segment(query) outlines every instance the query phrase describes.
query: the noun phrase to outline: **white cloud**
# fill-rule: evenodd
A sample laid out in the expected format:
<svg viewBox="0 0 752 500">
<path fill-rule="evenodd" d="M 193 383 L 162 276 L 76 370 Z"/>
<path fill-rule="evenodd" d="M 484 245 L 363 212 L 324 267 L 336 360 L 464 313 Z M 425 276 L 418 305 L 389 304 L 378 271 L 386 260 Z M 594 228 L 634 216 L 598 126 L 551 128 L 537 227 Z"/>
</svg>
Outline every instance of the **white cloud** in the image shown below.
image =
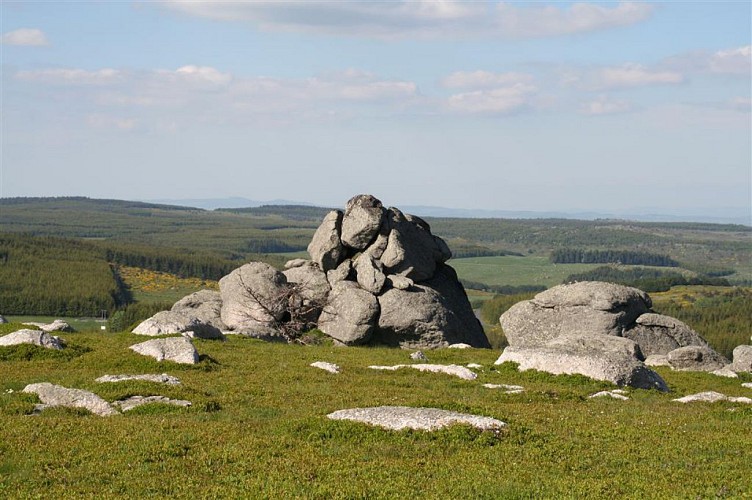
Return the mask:
<svg viewBox="0 0 752 500">
<path fill-rule="evenodd" d="M 43 31 L 32 28 L 22 28 L 5 33 L 1 37 L 3 45 L 28 46 L 44 46 L 48 45 L 48 41 Z"/>
<path fill-rule="evenodd" d="M 479 70 L 478 71 L 468 72 L 461 71 L 452 73 L 442 80 L 442 85 L 447 88 L 471 88 L 476 89 L 491 88 L 512 85 L 519 83 L 528 84 L 534 82 L 534 77 L 530 74 L 514 72 L 500 73 L 495 73 Z"/>
<path fill-rule="evenodd" d="M 174 74 L 190 81 L 222 85 L 228 84 L 233 77 L 228 73 L 223 73 L 212 67 L 191 65 L 179 67 L 174 73 Z"/>
<path fill-rule="evenodd" d="M 594 116 L 622 113 L 631 110 L 631 106 L 629 102 L 622 100 L 614 100 L 602 95 L 596 99 L 586 103 L 581 106 L 579 111 L 582 114 Z"/>
<path fill-rule="evenodd" d="M 682 74 L 675 71 L 661 70 L 652 70 L 638 64 L 628 63 L 618 67 L 610 67 L 601 69 L 596 76 L 596 86 L 603 88 L 616 88 L 635 87 L 660 84 L 677 84 L 683 82 L 684 78 Z"/>
<path fill-rule="evenodd" d="M 743 112 L 748 112 L 752 111 L 752 100 L 748 97 L 744 98 L 742 97 L 738 97 L 731 100 L 731 105 L 732 109 Z"/>
<path fill-rule="evenodd" d="M 747 74 L 752 71 L 752 46 L 749 45 L 733 49 L 718 51 L 711 56 L 709 60 L 709 70 L 715 73 Z"/>
<path fill-rule="evenodd" d="M 129 131 L 134 129 L 137 124 L 137 120 L 132 118 L 119 118 L 111 116 L 99 114 L 92 114 L 87 117 L 87 124 L 94 128 L 112 128 L 124 131 Z"/>
<path fill-rule="evenodd" d="M 531 98 L 537 89 L 533 86 L 520 83 L 511 86 L 487 90 L 480 90 L 452 95 L 446 102 L 449 109 L 456 112 L 472 114 L 507 114 L 520 110 L 531 103 Z"/>
<path fill-rule="evenodd" d="M 59 68 L 61 69 L 49 69 L 22 71 L 15 72 L 15 78 L 20 80 L 51 84 L 88 85 L 104 85 L 116 82 L 122 78 L 123 74 L 121 71 L 112 69 L 104 69 L 93 71 L 89 71 L 80 69 Z"/>
<path fill-rule="evenodd" d="M 189 15 L 228 21 L 243 21 L 266 30 L 306 32 L 310 33 L 388 38 L 406 38 L 489 37 L 512 38 L 544 37 L 586 32 L 637 23 L 646 19 L 652 14 L 654 7 L 646 3 L 622 2 L 614 6 L 603 6 L 584 3 L 576 3 L 567 8 L 555 6 L 518 6 L 500 2 L 466 2 L 458 0 L 407 0 L 384 2 L 278 1 L 255 1 L 251 2 L 172 0 L 162 3 L 170 8 Z"/>
</svg>

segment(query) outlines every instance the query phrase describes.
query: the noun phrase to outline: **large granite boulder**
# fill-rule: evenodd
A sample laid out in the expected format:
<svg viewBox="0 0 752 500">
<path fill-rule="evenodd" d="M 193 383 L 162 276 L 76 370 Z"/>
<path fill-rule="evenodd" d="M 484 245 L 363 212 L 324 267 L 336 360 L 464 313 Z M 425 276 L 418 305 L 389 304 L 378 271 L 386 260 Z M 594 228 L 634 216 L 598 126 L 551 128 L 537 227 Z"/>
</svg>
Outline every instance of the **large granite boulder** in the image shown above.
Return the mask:
<svg viewBox="0 0 752 500">
<path fill-rule="evenodd" d="M 323 305 L 331 289 L 326 273 L 323 272 L 318 265 L 310 261 L 303 261 L 297 265 L 282 272 L 285 276 L 288 284 L 295 285 L 296 291 L 304 300 Z"/>
<path fill-rule="evenodd" d="M 736 372 L 752 372 L 752 345 L 739 345 L 732 351 L 733 361 L 731 369 Z"/>
<path fill-rule="evenodd" d="M 191 335 L 195 337 L 209 339 L 217 339 L 223 337 L 221 330 L 213 325 L 207 323 L 203 323 L 197 318 L 178 312 L 172 311 L 162 311 L 145 320 L 135 327 L 133 331 L 134 334 L 151 336 L 168 335 L 178 333 L 185 333 L 192 332 Z"/>
<path fill-rule="evenodd" d="M 668 391 L 666 384 L 658 374 L 646 367 L 642 361 L 643 357 L 636 343 L 628 339 L 606 335 L 593 335 L 589 332 L 582 333 L 576 332 L 561 335 L 544 345 L 509 347 L 505 349 L 496 364 L 507 362 L 518 363 L 521 371 L 532 369 L 555 374 L 580 374 L 594 379 L 612 382 L 617 385 L 664 391 Z"/>
<path fill-rule="evenodd" d="M 635 325 L 623 331 L 623 336 L 633 340 L 639 344 L 644 356 L 657 355 L 665 355 L 677 348 L 692 346 L 707 347 L 707 342 L 697 333 L 684 323 L 672 317 L 653 313 L 644 313 L 635 320 Z"/>
<path fill-rule="evenodd" d="M 252 332 L 261 330 L 266 331 L 275 327 L 287 315 L 288 286 L 286 276 L 267 264 L 259 262 L 251 262 L 233 271 L 219 281 L 220 292 L 222 300 L 221 317 L 224 324 L 231 330 Z"/>
<path fill-rule="evenodd" d="M 199 362 L 199 355 L 190 339 L 186 337 L 171 337 L 155 339 L 131 346 L 130 349 L 137 353 L 155 358 L 158 361 L 170 361 L 182 364 L 195 364 Z"/>
<path fill-rule="evenodd" d="M 355 196 L 347 202 L 342 222 L 341 242 L 345 245 L 356 250 L 364 250 L 374 239 L 378 233 L 381 226 L 384 215 L 384 209 L 381 201 L 370 195 L 365 194 Z"/>
<path fill-rule="evenodd" d="M 433 278 L 413 286 L 406 290 L 391 288 L 378 297 L 381 310 L 373 342 L 413 349 L 445 347 L 458 343 L 467 343 L 474 347 L 488 348 L 490 345 L 478 320 L 472 310 L 463 287 L 459 282 L 453 269 L 446 265 L 440 265 Z"/>
<path fill-rule="evenodd" d="M 356 283 L 348 281 L 341 281 L 335 285 L 329 295 L 329 299 L 320 316 L 318 324 L 320 330 L 339 342 L 348 345 L 364 344 L 370 340 L 379 312 L 379 304 L 376 298 L 371 293 L 358 287 Z"/>
<path fill-rule="evenodd" d="M 429 280 L 433 275 L 437 264 L 442 262 L 442 253 L 437 244 L 427 225 L 418 223 L 415 218 L 411 220 L 396 208 L 390 208 L 387 215 L 391 229 L 388 238 L 387 245 L 380 259 L 389 274 L 400 274 L 416 281 Z"/>
<path fill-rule="evenodd" d="M 536 295 L 532 300 L 520 302 L 512 307 L 500 317 L 501 326 L 510 345 L 517 347 L 541 346 L 561 335 L 575 331 L 585 334 L 621 336 L 624 331 L 633 325 L 639 316 L 649 311 L 651 304 L 649 296 L 638 289 L 604 282 L 580 282 L 571 284 L 557 286 Z"/>
<path fill-rule="evenodd" d="M 226 326 L 221 319 L 221 314 L 222 300 L 221 295 L 218 291 L 208 290 L 201 290 L 186 296 L 177 302 L 172 306 L 171 311 L 185 315 L 196 319 L 199 323 L 211 326 L 219 330 L 225 330 Z"/>
<path fill-rule="evenodd" d="M 64 349 L 61 339 L 57 336 L 53 336 L 46 332 L 39 330 L 23 329 L 0 337 L 0 346 L 8 346 L 24 344 L 28 344 L 56 350 Z"/>
<path fill-rule="evenodd" d="M 37 411 L 49 407 L 62 406 L 76 408 L 83 408 L 99 416 L 110 416 L 119 414 L 108 402 L 97 395 L 88 391 L 77 389 L 72 389 L 50 383 L 44 382 L 27 385 L 23 390 L 24 393 L 30 393 L 37 394 L 42 404 L 37 407 Z"/>
<path fill-rule="evenodd" d="M 673 350 L 667 354 L 667 359 L 669 364 L 673 369 L 683 371 L 704 371 L 711 372 L 722 368 L 729 364 L 728 360 L 708 346 L 703 346 L 691 345 Z"/>
<path fill-rule="evenodd" d="M 343 212 L 337 210 L 328 213 L 315 233 L 307 249 L 313 261 L 325 272 L 335 268 L 341 261 L 344 257 L 345 251 L 340 238 L 341 237 Z"/>
</svg>

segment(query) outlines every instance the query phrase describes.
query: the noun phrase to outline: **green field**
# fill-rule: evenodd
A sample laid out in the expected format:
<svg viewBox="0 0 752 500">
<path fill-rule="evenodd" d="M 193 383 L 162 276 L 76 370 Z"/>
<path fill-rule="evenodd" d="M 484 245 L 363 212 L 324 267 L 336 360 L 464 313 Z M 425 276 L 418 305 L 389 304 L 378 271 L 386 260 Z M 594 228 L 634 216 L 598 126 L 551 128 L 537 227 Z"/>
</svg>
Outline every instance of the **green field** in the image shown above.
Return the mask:
<svg viewBox="0 0 752 500">
<path fill-rule="evenodd" d="M 519 373 L 511 366 L 492 367 L 498 350 L 428 351 L 430 362 L 484 365 L 475 381 L 408 370 L 381 372 L 368 369 L 367 365 L 409 363 L 406 351 L 383 348 L 342 348 L 272 344 L 240 338 L 195 342 L 204 360 L 194 367 L 157 362 L 128 351 L 128 346 L 145 339 L 131 334 L 65 334 L 78 358 L 47 352 L 19 360 L 8 347 L 0 348 L 0 497 L 11 498 L 47 497 L 152 498 L 663 498 L 714 497 L 749 498 L 750 423 L 752 407 L 731 403 L 681 405 L 670 399 L 706 389 L 734 396 L 752 396 L 740 383 L 752 380 L 749 374 L 736 381 L 706 374 L 661 371 L 674 393 L 630 389 L 630 401 L 586 398 L 589 394 L 612 386 L 576 376 L 555 377 L 539 373 Z M 325 415 L 337 409 L 380 405 L 430 406 L 490 416 L 507 422 L 507 428 L 497 434 L 457 427 L 436 433 L 387 431 L 355 423 L 329 421 Z M 191 409 L 154 405 L 107 419 L 76 410 L 48 410 L 36 417 L 27 417 L 37 397 L 19 393 L 26 384 L 44 381 L 94 391 L 110 402 L 134 394 L 157 394 L 193 401 Z M 175 387 L 139 382 L 96 384 L 93 379 L 107 373 L 165 373 L 178 376 L 184 384 Z M 527 391 L 510 396 L 482 387 L 482 383 L 519 384 Z M 307 366 L 318 359 L 340 364 L 343 373 L 334 375 Z"/>
<path fill-rule="evenodd" d="M 448 262 L 457 272 L 459 277 L 466 280 L 479 282 L 491 285 L 508 285 L 512 286 L 533 285 L 539 285 L 550 287 L 561 283 L 569 275 L 593 269 L 603 264 L 553 264 L 547 257 L 533 256 L 498 256 L 494 257 L 481 257 L 453 259 Z"/>
<path fill-rule="evenodd" d="M 93 318 L 74 318 L 54 316 L 5 316 L 7 321 L 13 323 L 33 322 L 44 323 L 51 323 L 57 319 L 61 319 L 66 322 L 77 332 L 86 332 L 101 331 L 101 326 L 106 324 L 101 319 Z"/>
</svg>

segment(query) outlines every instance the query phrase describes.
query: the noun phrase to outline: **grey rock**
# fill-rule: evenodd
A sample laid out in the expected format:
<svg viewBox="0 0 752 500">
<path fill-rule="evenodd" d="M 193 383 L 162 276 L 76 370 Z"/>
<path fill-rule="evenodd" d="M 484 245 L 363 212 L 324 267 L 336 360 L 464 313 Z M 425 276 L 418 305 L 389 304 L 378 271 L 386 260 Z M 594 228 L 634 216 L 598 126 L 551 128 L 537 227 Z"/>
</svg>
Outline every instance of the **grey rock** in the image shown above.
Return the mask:
<svg viewBox="0 0 752 500">
<path fill-rule="evenodd" d="M 732 365 L 727 365 L 722 368 L 710 372 L 711 374 L 727 378 L 738 378 L 738 374 L 729 367 Z"/>
<path fill-rule="evenodd" d="M 133 331 L 134 334 L 151 336 L 166 335 L 178 333 L 186 333 L 191 332 L 192 335 L 200 338 L 213 339 L 217 339 L 223 337 L 220 329 L 210 324 L 202 323 L 198 318 L 185 315 L 181 312 L 169 311 L 161 311 L 139 324 Z"/>
<path fill-rule="evenodd" d="M 379 231 L 374 240 L 363 252 L 370 254 L 375 259 L 380 259 L 382 256 L 388 244 L 389 236 L 391 229 L 390 223 L 388 217 L 383 217 L 381 227 L 380 225 Z"/>
<path fill-rule="evenodd" d="M 133 380 L 140 381 L 145 381 L 165 384 L 170 385 L 178 385 L 181 383 L 178 378 L 164 373 L 160 374 L 152 374 L 130 375 L 125 374 L 117 375 L 105 375 L 96 379 L 95 381 L 101 383 L 114 383 Z"/>
<path fill-rule="evenodd" d="M 0 324 L 4 324 L 8 323 L 7 319 L 4 316 L 0 315 Z"/>
<path fill-rule="evenodd" d="M 513 362 L 518 363 L 520 372 L 531 369 L 556 374 L 580 374 L 594 379 L 608 381 L 621 386 L 669 391 L 666 385 L 659 375 L 646 367 L 640 360 L 642 356 L 637 345 L 631 340 L 613 336 L 575 333 L 562 335 L 543 346 L 529 347 L 507 347 L 495 364 Z"/>
<path fill-rule="evenodd" d="M 421 351 L 416 351 L 410 354 L 410 359 L 415 360 L 427 360 L 427 358 L 425 354 Z"/>
<path fill-rule="evenodd" d="M 433 431 L 455 424 L 466 424 L 484 430 L 496 430 L 507 425 L 502 421 L 488 417 L 466 414 L 435 408 L 415 408 L 400 406 L 381 406 L 383 407 L 359 408 L 335 411 L 326 416 L 333 420 L 348 420 L 362 422 L 392 430 L 411 429 Z"/>
<path fill-rule="evenodd" d="M 311 261 L 305 260 L 307 259 L 298 258 L 297 259 L 293 259 L 288 261 L 284 264 L 285 269 L 290 269 L 298 267 L 305 265 Z"/>
<path fill-rule="evenodd" d="M 144 396 L 136 395 L 122 400 L 114 401 L 112 405 L 119 407 L 124 412 L 129 411 L 137 407 L 147 404 L 152 404 L 157 403 L 162 404 L 166 404 L 183 407 L 188 407 L 192 405 L 191 401 L 183 400 L 171 399 L 164 396 L 155 395 L 153 396 Z"/>
<path fill-rule="evenodd" d="M 222 300 L 221 319 L 229 329 L 241 331 L 250 331 L 263 330 L 271 328 L 284 317 L 287 309 L 288 288 L 286 276 L 267 264 L 259 262 L 251 262 L 233 271 L 219 281 L 220 292 Z"/>
<path fill-rule="evenodd" d="M 326 275 L 315 263 L 305 260 L 302 264 L 288 269 L 283 272 L 289 284 L 294 284 L 296 291 L 303 299 L 313 303 L 324 305 L 331 288 Z"/>
<path fill-rule="evenodd" d="M 645 356 L 656 354 L 666 354 L 675 349 L 688 346 L 707 346 L 706 341 L 686 324 L 672 317 L 653 313 L 645 313 L 637 318 L 634 326 L 625 330 L 623 336 L 637 342 Z"/>
<path fill-rule="evenodd" d="M 339 281 L 333 288 L 328 297 L 328 301 L 319 318 L 319 329 L 336 340 L 346 345 L 362 344 L 368 342 L 373 332 L 379 313 L 379 304 L 375 297 L 370 293 L 358 287 L 355 283 L 347 281 Z"/>
<path fill-rule="evenodd" d="M 190 339 L 183 337 L 171 337 L 151 340 L 131 346 L 130 349 L 140 354 L 152 357 L 159 361 L 165 360 L 183 364 L 195 364 L 199 362 L 199 356 Z"/>
<path fill-rule="evenodd" d="M 752 383 L 741 383 L 742 387 L 750 389 L 752 389 Z"/>
<path fill-rule="evenodd" d="M 381 263 L 373 258 L 369 253 L 362 253 L 354 260 L 354 266 L 359 286 L 365 290 L 375 295 L 379 294 L 384 286 L 386 281 L 386 277 L 381 268 Z"/>
<path fill-rule="evenodd" d="M 23 344 L 29 344 L 56 350 L 63 349 L 62 341 L 57 336 L 53 336 L 46 332 L 39 330 L 22 329 L 0 337 L 0 346 L 9 346 Z"/>
<path fill-rule="evenodd" d="M 437 264 L 436 256 L 440 253 L 436 242 L 430 232 L 414 222 L 409 221 L 397 208 L 390 208 L 387 215 L 391 229 L 389 234 L 387 246 L 380 259 L 389 274 L 399 274 L 407 277 L 417 282 L 430 279 L 433 275 Z"/>
<path fill-rule="evenodd" d="M 477 318 L 475 317 L 464 289 L 457 279 L 454 270 L 446 265 L 439 265 L 433 278 L 422 283 L 415 285 L 408 290 L 393 288 L 387 290 L 378 298 L 381 309 L 377 329 L 373 337 L 373 343 L 383 344 L 412 349 L 427 349 L 443 347 L 458 343 L 466 343 L 474 347 L 488 348 L 490 345 Z"/>
<path fill-rule="evenodd" d="M 34 326 L 45 332 L 72 332 L 73 328 L 66 322 L 60 319 L 56 319 L 51 323 L 29 322 L 23 324 L 27 325 Z"/>
<path fill-rule="evenodd" d="M 486 383 L 481 386 L 490 389 L 501 389 L 506 394 L 519 394 L 524 392 L 524 387 L 516 385 Z"/>
<path fill-rule="evenodd" d="M 740 345 L 735 347 L 732 353 L 733 361 L 731 369 L 737 372 L 752 372 L 752 345 Z"/>
<path fill-rule="evenodd" d="M 714 391 L 709 391 L 705 392 L 699 393 L 672 400 L 683 403 L 696 402 L 709 402 L 711 403 L 723 401 L 748 404 L 752 404 L 752 399 L 745 397 L 730 397 Z"/>
<path fill-rule="evenodd" d="M 348 247 L 358 250 L 364 250 L 374 239 L 377 235 L 381 226 L 384 215 L 384 209 L 382 203 L 377 199 L 370 195 L 357 195 L 347 202 L 346 207 L 342 221 L 341 242 Z"/>
<path fill-rule="evenodd" d="M 349 280 L 353 272 L 353 268 L 351 259 L 345 259 L 334 269 L 330 270 L 326 272 L 327 281 L 328 281 L 331 287 L 333 287 L 341 281 Z"/>
<path fill-rule="evenodd" d="M 227 328 L 221 319 L 221 314 L 222 300 L 221 295 L 218 291 L 208 290 L 201 290 L 188 295 L 178 301 L 172 306 L 171 311 L 183 314 L 183 315 L 197 319 L 200 324 L 208 325 L 222 331 Z"/>
<path fill-rule="evenodd" d="M 666 355 L 669 363 L 673 369 L 681 371 L 702 371 L 711 372 L 720 369 L 729 364 L 728 360 L 709 347 L 703 346 L 687 346 L 673 350 Z"/>
<path fill-rule="evenodd" d="M 448 348 L 453 349 L 468 349 L 472 348 L 472 346 L 468 344 L 464 343 L 456 343 L 448 346 Z"/>
<path fill-rule="evenodd" d="M 474 380 L 477 378 L 477 374 L 465 367 L 457 365 L 425 364 L 400 364 L 389 366 L 373 365 L 369 366 L 370 369 L 386 371 L 395 371 L 404 368 L 410 368 L 425 372 L 440 373 L 446 374 L 458 377 L 465 380 Z"/>
<path fill-rule="evenodd" d="M 342 244 L 340 238 L 342 227 L 342 221 L 343 213 L 338 210 L 330 212 L 326 215 L 314 234 L 312 239 L 307 248 L 309 254 L 314 262 L 325 272 L 336 268 L 337 266 L 345 256 L 345 249 Z"/>
<path fill-rule="evenodd" d="M 649 296 L 638 289 L 604 282 L 581 282 L 565 285 L 559 285 L 536 295 L 534 299 L 518 303 L 513 306 L 500 317 L 500 324 L 511 347 L 527 347 L 542 346 L 561 335 L 575 331 L 597 335 L 619 335 L 632 326 L 637 318 L 647 312 L 651 304 Z"/>
<path fill-rule="evenodd" d="M 45 382 L 26 385 L 22 392 L 37 394 L 41 401 L 44 407 L 52 407 L 59 406 L 77 408 L 83 408 L 97 415 L 104 416 L 109 416 L 118 414 L 118 412 L 105 400 L 91 392 L 78 389 L 72 389 L 50 383 Z"/>
<path fill-rule="evenodd" d="M 647 366 L 652 366 L 650 367 L 659 366 L 671 366 L 668 360 L 667 355 L 658 355 L 654 354 L 646 357 L 644 363 Z"/>
<path fill-rule="evenodd" d="M 619 400 L 629 400 L 630 398 L 620 393 L 613 391 L 600 391 L 589 396 L 589 399 L 606 397 Z"/>
<path fill-rule="evenodd" d="M 387 283 L 394 288 L 401 290 L 407 290 L 411 288 L 414 284 L 413 280 L 404 276 L 400 275 L 388 275 L 386 278 Z"/>
<path fill-rule="evenodd" d="M 318 368 L 331 373 L 336 374 L 340 373 L 341 368 L 337 365 L 332 363 L 326 362 L 318 361 L 310 364 L 311 368 L 312 367 Z"/>
</svg>

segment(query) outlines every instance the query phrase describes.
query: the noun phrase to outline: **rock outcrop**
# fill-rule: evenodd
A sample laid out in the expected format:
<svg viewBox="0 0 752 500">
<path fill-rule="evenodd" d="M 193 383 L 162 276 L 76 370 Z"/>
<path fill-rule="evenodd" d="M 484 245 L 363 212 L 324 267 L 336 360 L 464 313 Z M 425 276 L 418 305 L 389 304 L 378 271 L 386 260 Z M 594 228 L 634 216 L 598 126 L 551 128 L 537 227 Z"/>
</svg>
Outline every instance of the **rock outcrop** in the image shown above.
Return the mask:
<svg viewBox="0 0 752 500">
<path fill-rule="evenodd" d="M 63 343 L 59 337 L 50 335 L 49 333 L 39 330 L 22 329 L 0 337 L 0 346 L 9 346 L 23 344 L 29 344 L 51 349 L 58 350 L 63 349 Z"/>
<path fill-rule="evenodd" d="M 222 302 L 221 313 L 221 319 L 229 329 L 238 331 L 253 335 L 260 332 L 260 336 L 269 335 L 275 335 L 274 326 L 283 319 L 287 311 L 287 279 L 285 275 L 267 264 L 259 262 L 251 262 L 233 271 L 219 281 Z"/>
<path fill-rule="evenodd" d="M 154 339 L 131 346 L 130 349 L 137 353 L 155 358 L 158 362 L 166 360 L 182 364 L 195 364 L 199 362 L 199 355 L 190 339 L 185 337 L 171 337 L 167 338 Z"/>
</svg>

